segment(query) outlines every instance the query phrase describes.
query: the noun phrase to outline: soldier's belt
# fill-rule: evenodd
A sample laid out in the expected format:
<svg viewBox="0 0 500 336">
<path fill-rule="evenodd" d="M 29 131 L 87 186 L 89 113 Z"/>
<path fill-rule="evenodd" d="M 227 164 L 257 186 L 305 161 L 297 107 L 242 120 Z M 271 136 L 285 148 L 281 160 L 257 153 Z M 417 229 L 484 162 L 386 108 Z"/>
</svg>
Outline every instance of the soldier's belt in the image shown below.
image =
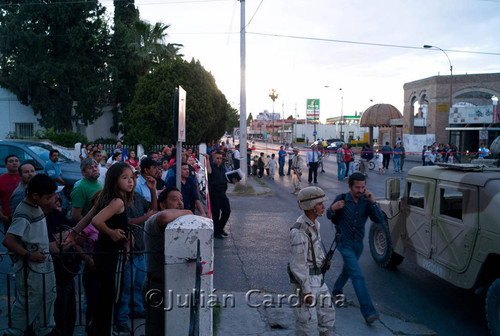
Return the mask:
<svg viewBox="0 0 500 336">
<path fill-rule="evenodd" d="M 312 267 L 313 268 L 309 268 L 309 275 L 321 275 L 322 273 L 320 268 L 316 268 Z"/>
</svg>

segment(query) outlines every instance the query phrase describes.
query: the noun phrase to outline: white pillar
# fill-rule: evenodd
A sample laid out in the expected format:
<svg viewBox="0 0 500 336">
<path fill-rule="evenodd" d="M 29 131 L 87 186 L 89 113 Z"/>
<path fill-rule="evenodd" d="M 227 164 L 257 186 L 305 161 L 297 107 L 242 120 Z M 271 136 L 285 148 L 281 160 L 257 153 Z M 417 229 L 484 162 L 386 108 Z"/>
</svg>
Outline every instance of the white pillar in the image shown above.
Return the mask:
<svg viewBox="0 0 500 336">
<path fill-rule="evenodd" d="M 180 217 L 168 225 L 165 230 L 165 291 L 166 295 L 165 328 L 169 335 L 188 335 L 190 319 L 190 294 L 194 292 L 195 285 L 197 245 L 197 240 L 200 240 L 200 247 L 202 264 L 201 277 L 201 299 L 199 335 L 212 336 L 212 308 L 215 303 L 215 299 L 211 297 L 213 286 L 213 223 L 211 219 L 193 215 Z"/>
</svg>

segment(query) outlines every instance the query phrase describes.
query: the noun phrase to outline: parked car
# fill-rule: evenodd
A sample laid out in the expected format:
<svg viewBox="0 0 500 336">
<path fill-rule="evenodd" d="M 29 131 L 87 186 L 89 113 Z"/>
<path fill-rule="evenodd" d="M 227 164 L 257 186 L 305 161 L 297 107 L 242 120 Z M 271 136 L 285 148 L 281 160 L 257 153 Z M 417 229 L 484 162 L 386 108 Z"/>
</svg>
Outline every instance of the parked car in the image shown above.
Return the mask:
<svg viewBox="0 0 500 336">
<path fill-rule="evenodd" d="M 35 169 L 38 174 L 44 171 L 44 167 L 49 158 L 50 151 L 56 148 L 45 142 L 39 142 L 31 140 L 19 140 L 0 140 L 0 174 L 6 173 L 8 171 L 5 167 L 5 157 L 12 154 L 17 155 L 21 163 L 31 159 L 35 164 Z M 66 156 L 60 151 L 59 159 L 62 175 L 67 187 L 72 188 L 72 187 L 76 181 L 82 178 L 79 162 L 72 160 Z"/>
</svg>

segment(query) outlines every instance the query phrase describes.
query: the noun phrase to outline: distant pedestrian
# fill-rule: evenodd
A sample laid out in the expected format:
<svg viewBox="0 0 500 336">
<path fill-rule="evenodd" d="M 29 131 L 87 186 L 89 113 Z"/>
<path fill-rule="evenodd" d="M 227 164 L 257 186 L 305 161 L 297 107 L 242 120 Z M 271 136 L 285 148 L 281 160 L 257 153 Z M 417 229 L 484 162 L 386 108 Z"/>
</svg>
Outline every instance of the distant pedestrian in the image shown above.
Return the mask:
<svg viewBox="0 0 500 336">
<path fill-rule="evenodd" d="M 273 153 L 270 158 L 268 164 L 269 170 L 269 174 L 270 178 L 274 180 L 275 172 L 275 170 L 278 165 L 277 161 L 275 157 L 275 154 Z"/>
<path fill-rule="evenodd" d="M 291 143 L 289 148 L 288 149 L 287 153 L 288 155 L 288 170 L 287 175 L 289 175 L 291 174 L 292 164 L 294 153 L 294 143 Z"/>
<path fill-rule="evenodd" d="M 222 154 L 217 151 L 214 157 L 214 162 L 209 165 L 207 161 L 207 171 L 209 178 L 209 193 L 212 209 L 212 217 L 214 224 L 214 237 L 220 239 L 221 239 L 229 235 L 224 229 L 227 223 L 231 213 L 230 202 L 226 195 L 227 185 L 227 179 L 225 175 L 226 171 L 224 166 L 222 164 Z M 232 181 L 234 184 L 236 181 Z"/>
<path fill-rule="evenodd" d="M 306 163 L 308 168 L 309 166 L 309 170 L 308 181 L 310 185 L 313 181 L 313 177 L 314 179 L 314 183 L 318 183 L 317 178 L 317 174 L 319 158 L 320 154 L 317 150 L 317 145 L 313 144 L 310 151 L 307 152 L 306 157 Z"/>
<path fill-rule="evenodd" d="M 358 261 L 363 251 L 363 240 L 365 232 L 365 224 L 368 217 L 373 221 L 379 223 L 384 223 L 384 216 L 372 193 L 366 187 L 366 179 L 364 175 L 358 172 L 354 172 L 349 178 L 349 192 L 337 196 L 327 211 L 327 217 L 336 225 L 337 231 L 342 235 L 337 247 L 344 261 L 343 268 L 334 285 L 332 292 L 335 298 L 335 304 L 338 306 L 345 306 L 346 302 L 343 289 L 348 279 L 350 278 L 360 305 L 361 313 L 365 319 L 366 323 L 370 324 L 379 318 L 371 299 Z"/>
<path fill-rule="evenodd" d="M 426 158 L 425 154 L 427 151 L 427 146 L 425 145 L 424 144 L 421 155 L 422 165 L 425 166 Z M 451 150 L 450 147 L 449 150 Z"/>
<path fill-rule="evenodd" d="M 373 159 L 374 155 L 372 149 L 371 149 L 369 144 L 366 144 L 363 148 L 361 154 L 360 168 L 360 172 L 366 176 L 369 168 L 369 162 Z"/>
<path fill-rule="evenodd" d="M 302 172 L 303 160 L 301 156 L 300 158 L 299 149 L 294 147 L 293 152 L 294 154 L 292 158 L 292 170 L 293 174 L 292 179 L 292 183 L 294 187 L 294 192 L 293 190 L 292 194 L 296 194 L 300 191 L 301 187 L 302 177 Z"/>
<path fill-rule="evenodd" d="M 344 179 L 346 172 L 345 154 L 345 150 L 346 144 L 342 144 L 337 150 L 336 157 L 337 155 L 338 175 L 338 179 L 339 181 Z"/>
<path fill-rule="evenodd" d="M 287 154 L 283 146 L 280 146 L 280 149 L 278 153 L 279 174 L 279 176 L 284 176 L 284 167 Z"/>
<path fill-rule="evenodd" d="M 354 163 L 351 149 L 350 145 L 346 144 L 345 143 L 344 152 L 345 172 L 345 176 L 348 177 L 351 172 L 351 165 Z"/>
<path fill-rule="evenodd" d="M 385 170 L 388 170 L 389 168 L 390 159 L 392 155 L 392 149 L 388 142 L 386 142 L 384 146 L 381 149 L 381 151 L 383 155 L 383 165 Z"/>
<path fill-rule="evenodd" d="M 264 154 L 262 151 L 259 158 L 258 159 L 257 167 L 258 165 L 258 177 L 261 178 L 263 177 L 264 173 L 265 165 L 265 161 Z"/>
<path fill-rule="evenodd" d="M 376 156 L 376 160 L 377 164 L 378 174 L 384 174 L 385 172 L 383 165 L 383 155 L 377 150 Z"/>
<path fill-rule="evenodd" d="M 402 152 L 398 144 L 396 144 L 393 151 L 393 169 L 394 173 L 400 173 L 400 168 L 401 152 Z"/>
<path fill-rule="evenodd" d="M 403 142 L 401 142 L 400 147 L 401 151 L 400 164 L 400 170 L 401 172 L 405 171 L 403 169 L 406 156 L 406 153 L 405 148 Z"/>
</svg>

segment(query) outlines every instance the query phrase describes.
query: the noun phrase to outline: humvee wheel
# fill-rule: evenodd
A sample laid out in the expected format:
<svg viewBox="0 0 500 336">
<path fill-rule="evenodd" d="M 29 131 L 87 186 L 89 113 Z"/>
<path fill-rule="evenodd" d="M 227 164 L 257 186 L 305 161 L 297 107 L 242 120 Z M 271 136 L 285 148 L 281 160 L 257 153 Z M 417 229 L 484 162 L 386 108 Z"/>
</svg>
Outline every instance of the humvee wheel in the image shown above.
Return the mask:
<svg viewBox="0 0 500 336">
<path fill-rule="evenodd" d="M 375 262 L 380 266 L 386 268 L 393 268 L 401 264 L 404 258 L 398 254 L 393 251 L 392 243 L 389 230 L 387 223 L 377 223 L 373 222 L 370 228 L 369 235 L 369 242 L 371 254 Z"/>
<path fill-rule="evenodd" d="M 486 317 L 488 322 L 488 326 L 492 335 L 500 335 L 500 279 L 498 279 L 492 283 L 487 292 L 485 309 L 486 311 Z"/>
</svg>

